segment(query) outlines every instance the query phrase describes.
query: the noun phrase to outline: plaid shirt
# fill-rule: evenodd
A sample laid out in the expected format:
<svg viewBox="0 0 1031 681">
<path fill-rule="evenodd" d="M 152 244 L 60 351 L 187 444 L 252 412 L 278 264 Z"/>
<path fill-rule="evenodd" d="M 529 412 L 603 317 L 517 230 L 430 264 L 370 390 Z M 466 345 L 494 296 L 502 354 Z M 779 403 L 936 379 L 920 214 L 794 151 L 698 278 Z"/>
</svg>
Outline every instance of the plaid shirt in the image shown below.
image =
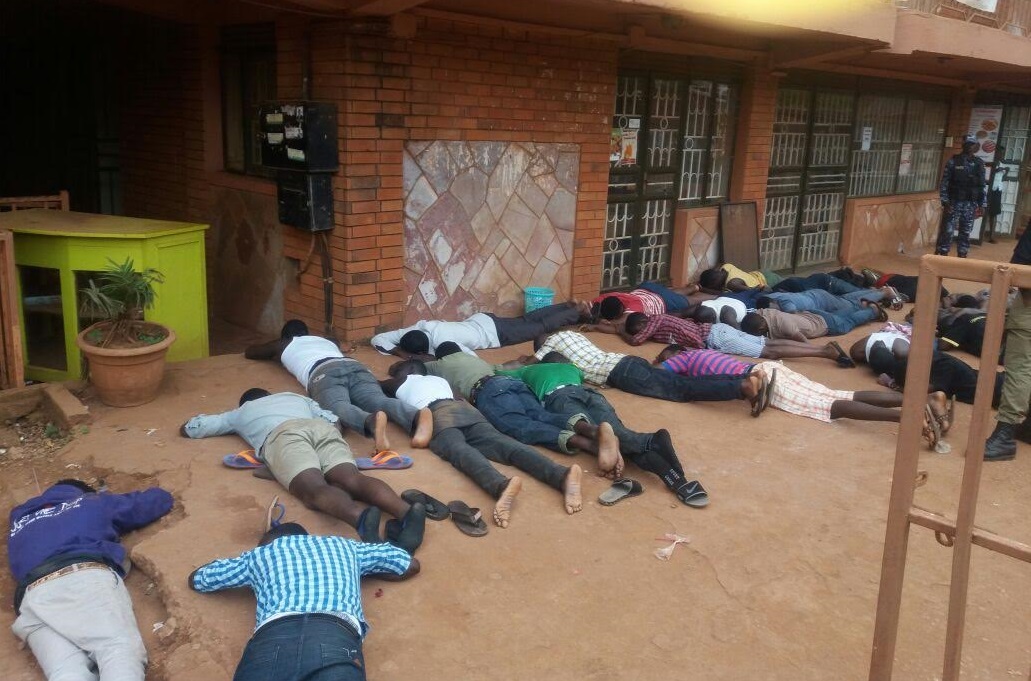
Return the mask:
<svg viewBox="0 0 1031 681">
<path fill-rule="evenodd" d="M 651 316 L 643 329 L 633 337 L 631 342 L 636 345 L 640 344 L 649 339 L 668 344 L 675 343 L 686 347 L 701 348 L 705 347 L 705 340 L 710 332 L 711 324 L 701 324 L 691 320 L 664 314 Z"/>
<path fill-rule="evenodd" d="M 561 331 L 549 336 L 539 350 L 535 353 L 535 357 L 540 360 L 551 351 L 559 352 L 583 372 L 585 381 L 598 385 L 604 385 L 609 375 L 618 363 L 627 356 L 625 354 L 605 352 L 593 344 L 582 334 L 570 331 Z"/>
<path fill-rule="evenodd" d="M 235 558 L 216 560 L 199 568 L 193 578 L 193 587 L 199 592 L 211 592 L 229 588 L 250 587 L 257 598 L 256 629 L 277 616 L 301 613 L 327 613 L 336 615 L 357 625 L 363 637 L 367 631 L 360 595 L 360 577 L 384 572 L 403 575 L 411 564 L 411 557 L 404 550 L 385 543 L 364 543 L 332 536 L 291 535 L 279 538 L 264 546 L 260 546 Z"/>
</svg>

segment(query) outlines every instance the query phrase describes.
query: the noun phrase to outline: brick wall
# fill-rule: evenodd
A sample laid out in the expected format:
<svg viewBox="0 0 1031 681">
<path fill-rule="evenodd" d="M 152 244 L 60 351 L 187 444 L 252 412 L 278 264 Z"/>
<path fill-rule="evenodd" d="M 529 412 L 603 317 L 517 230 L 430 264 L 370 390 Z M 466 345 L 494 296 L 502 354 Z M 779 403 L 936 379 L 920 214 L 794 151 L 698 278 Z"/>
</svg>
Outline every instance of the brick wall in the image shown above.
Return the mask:
<svg viewBox="0 0 1031 681">
<path fill-rule="evenodd" d="M 758 223 L 761 229 L 773 131 L 773 125 L 779 79 L 768 72 L 756 69 L 747 76 L 743 89 L 731 189 L 731 201 L 744 201 L 755 200 L 758 204 Z"/>
<path fill-rule="evenodd" d="M 413 39 L 393 38 L 386 23 L 313 23 L 309 28 L 294 19 L 277 25 L 279 97 L 300 96 L 305 53 L 310 46 L 311 98 L 338 102 L 341 169 L 335 179 L 336 228 L 331 237 L 334 276 L 336 329 L 342 337 L 355 341 L 401 323 L 406 295 L 403 276 L 402 148 L 406 140 L 488 140 L 580 143 L 581 159 L 572 288 L 573 296 L 587 297 L 598 289 L 606 208 L 609 136 L 616 71 L 616 49 L 610 45 L 564 35 L 536 34 L 499 26 L 419 17 Z M 323 295 L 317 260 L 285 294 L 286 313 L 321 329 Z M 310 236 L 290 229 L 284 243 L 284 255 L 304 262 L 310 246 Z"/>
<path fill-rule="evenodd" d="M 120 98 L 118 105 L 120 157 L 124 215 L 152 218 L 209 222 L 209 188 L 204 175 L 204 127 L 201 84 L 200 42 L 198 30 L 136 16 L 125 16 L 120 27 L 121 72 L 118 83 Z"/>
</svg>

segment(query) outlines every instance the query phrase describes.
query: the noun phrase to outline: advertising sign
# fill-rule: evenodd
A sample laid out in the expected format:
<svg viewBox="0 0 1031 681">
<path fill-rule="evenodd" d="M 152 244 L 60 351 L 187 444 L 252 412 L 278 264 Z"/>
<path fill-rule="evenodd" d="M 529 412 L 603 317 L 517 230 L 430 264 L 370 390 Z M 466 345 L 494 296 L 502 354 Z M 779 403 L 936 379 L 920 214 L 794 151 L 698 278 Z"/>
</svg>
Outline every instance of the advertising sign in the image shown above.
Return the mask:
<svg viewBox="0 0 1031 681">
<path fill-rule="evenodd" d="M 974 136 L 977 142 L 974 154 L 987 164 L 994 161 L 1003 111 L 1003 106 L 985 106 L 972 108 L 968 129 L 968 134 Z"/>
<path fill-rule="evenodd" d="M 911 175 L 912 166 L 913 144 L 909 143 L 904 143 L 901 147 L 900 159 L 898 173 L 899 177 Z"/>
<path fill-rule="evenodd" d="M 996 12 L 998 0 L 955 0 L 959 3 L 976 9 L 981 11 L 993 13 Z"/>
</svg>

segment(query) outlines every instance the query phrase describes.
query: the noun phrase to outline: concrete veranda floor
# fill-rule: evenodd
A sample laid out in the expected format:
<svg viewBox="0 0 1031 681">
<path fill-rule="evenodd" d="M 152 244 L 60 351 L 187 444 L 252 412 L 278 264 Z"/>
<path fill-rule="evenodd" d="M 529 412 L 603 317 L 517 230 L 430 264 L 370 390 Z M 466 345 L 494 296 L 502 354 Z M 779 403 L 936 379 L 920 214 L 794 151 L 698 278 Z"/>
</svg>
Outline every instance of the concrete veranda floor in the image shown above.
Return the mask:
<svg viewBox="0 0 1031 681">
<path fill-rule="evenodd" d="M 655 478 L 631 467 L 627 473 L 643 482 L 647 493 L 607 509 L 595 501 L 607 482 L 587 476 L 584 512 L 566 517 L 558 494 L 531 480 L 524 485 L 510 528 L 474 540 L 447 523 L 431 523 L 419 556 L 424 569 L 418 578 L 398 585 L 368 581 L 363 590 L 371 630 L 364 649 L 370 679 L 565 679 L 860 680 L 867 675 L 897 425 L 840 421 L 829 425 L 772 410 L 752 420 L 744 403 L 677 404 L 639 398 L 611 389 L 604 392 L 630 427 L 643 431 L 669 427 L 686 468 L 708 488 L 713 503 L 703 511 L 680 506 Z M 154 481 L 174 492 L 178 503 L 171 517 L 128 538 L 138 570 L 128 580 L 154 664 L 148 679 L 203 681 L 229 678 L 253 626 L 254 602 L 249 592 L 197 595 L 186 589 L 186 577 L 196 565 L 250 548 L 260 535 L 264 507 L 274 493 L 282 494 L 290 517 L 321 533 L 354 534 L 343 524 L 305 510 L 278 486 L 220 466 L 220 456 L 243 448 L 235 436 L 188 442 L 177 435 L 178 425 L 195 413 L 229 410 L 245 388 L 259 384 L 273 390 L 298 390 L 295 381 L 278 366 L 229 355 L 171 366 L 160 398 L 144 407 L 115 410 L 93 403 L 94 424 L 37 477 L 43 486 L 78 468 L 106 477 L 114 492 Z M 1026 565 L 975 548 L 963 678 L 990 681 L 1026 678 L 1031 664 L 1031 575 Z M 940 679 L 952 551 L 937 544 L 929 531 L 913 529 L 895 679 Z M 1016 461 L 985 466 L 977 523 L 1029 543 L 1027 488 L 1031 482 L 1031 448 L 1022 444 Z M 378 473 L 398 490 L 416 486 L 445 501 L 460 498 L 489 510 L 488 497 L 431 452 L 402 448 L 417 461 L 410 470 Z M 920 457 L 931 478 L 917 493 L 917 504 L 953 514 L 971 408 L 958 404 L 952 454 Z M 866 369 L 844 370 L 825 360 L 791 360 L 790 367 L 841 389 L 876 389 L 875 377 Z M 0 680 L 19 681 L 42 679 L 28 651 L 17 651 L 15 637 L 0 633 Z M 0 512 L 35 493 L 34 472 L 15 465 L 0 478 Z M 652 556 L 667 531 L 691 537 L 666 563 Z M 865 264 L 902 272 L 916 272 L 916 259 L 893 255 Z M 1008 261 L 1013 242 L 974 249 L 973 257 Z M 356 354 L 382 376 L 390 361 L 365 347 Z M 170 614 L 178 621 L 175 633 L 162 643 L 150 631 Z M 528 352 L 524 346 L 483 353 L 498 362 Z M 13 615 L 7 595 L 0 606 L 0 627 L 8 628 Z M 627 350 L 616 337 L 592 335 L 603 348 Z M 348 439 L 359 454 L 370 449 L 369 441 L 352 435 Z M 572 459 L 593 472 L 593 459 L 580 455 Z M 637 349 L 649 359 L 661 348 L 655 345 Z M 848 343 L 871 330 L 868 326 L 843 339 Z"/>
</svg>

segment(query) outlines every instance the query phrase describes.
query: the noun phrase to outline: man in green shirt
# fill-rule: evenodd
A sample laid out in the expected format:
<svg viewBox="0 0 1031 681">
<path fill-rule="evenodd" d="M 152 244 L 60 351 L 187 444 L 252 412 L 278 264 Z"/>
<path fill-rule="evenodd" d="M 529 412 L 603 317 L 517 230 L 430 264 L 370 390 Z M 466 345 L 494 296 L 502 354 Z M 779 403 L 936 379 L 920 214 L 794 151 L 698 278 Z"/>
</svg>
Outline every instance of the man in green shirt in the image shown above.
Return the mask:
<svg viewBox="0 0 1031 681">
<path fill-rule="evenodd" d="M 682 466 L 674 449 L 669 431 L 664 429 L 648 434 L 635 432 L 625 426 L 608 400 L 597 391 L 583 386 L 583 372 L 559 352 L 550 352 L 538 363 L 511 370 L 497 370 L 497 374 L 519 378 L 530 388 L 548 411 L 559 413 L 586 413 L 594 423 L 610 425 L 618 440 L 621 454 L 644 470 L 654 473 L 661 478 L 666 486 L 686 505 L 700 507 L 708 505 L 708 495 L 699 482 L 686 480 Z"/>
<path fill-rule="evenodd" d="M 524 382 L 516 378 L 495 374 L 496 367 L 473 354 L 464 352 L 454 342 L 443 342 L 438 345 L 436 352 L 437 360 L 425 364 L 429 375 L 440 376 L 449 382 L 454 390 L 481 411 L 490 423 L 501 432 L 525 444 L 540 445 L 568 454 L 580 449 L 598 456 L 600 469 L 603 474 L 616 476 L 622 472 L 623 463 L 619 451 L 619 444 L 612 427 L 606 424 L 594 425 L 586 414 L 574 411 L 554 412 L 545 409 Z"/>
</svg>

